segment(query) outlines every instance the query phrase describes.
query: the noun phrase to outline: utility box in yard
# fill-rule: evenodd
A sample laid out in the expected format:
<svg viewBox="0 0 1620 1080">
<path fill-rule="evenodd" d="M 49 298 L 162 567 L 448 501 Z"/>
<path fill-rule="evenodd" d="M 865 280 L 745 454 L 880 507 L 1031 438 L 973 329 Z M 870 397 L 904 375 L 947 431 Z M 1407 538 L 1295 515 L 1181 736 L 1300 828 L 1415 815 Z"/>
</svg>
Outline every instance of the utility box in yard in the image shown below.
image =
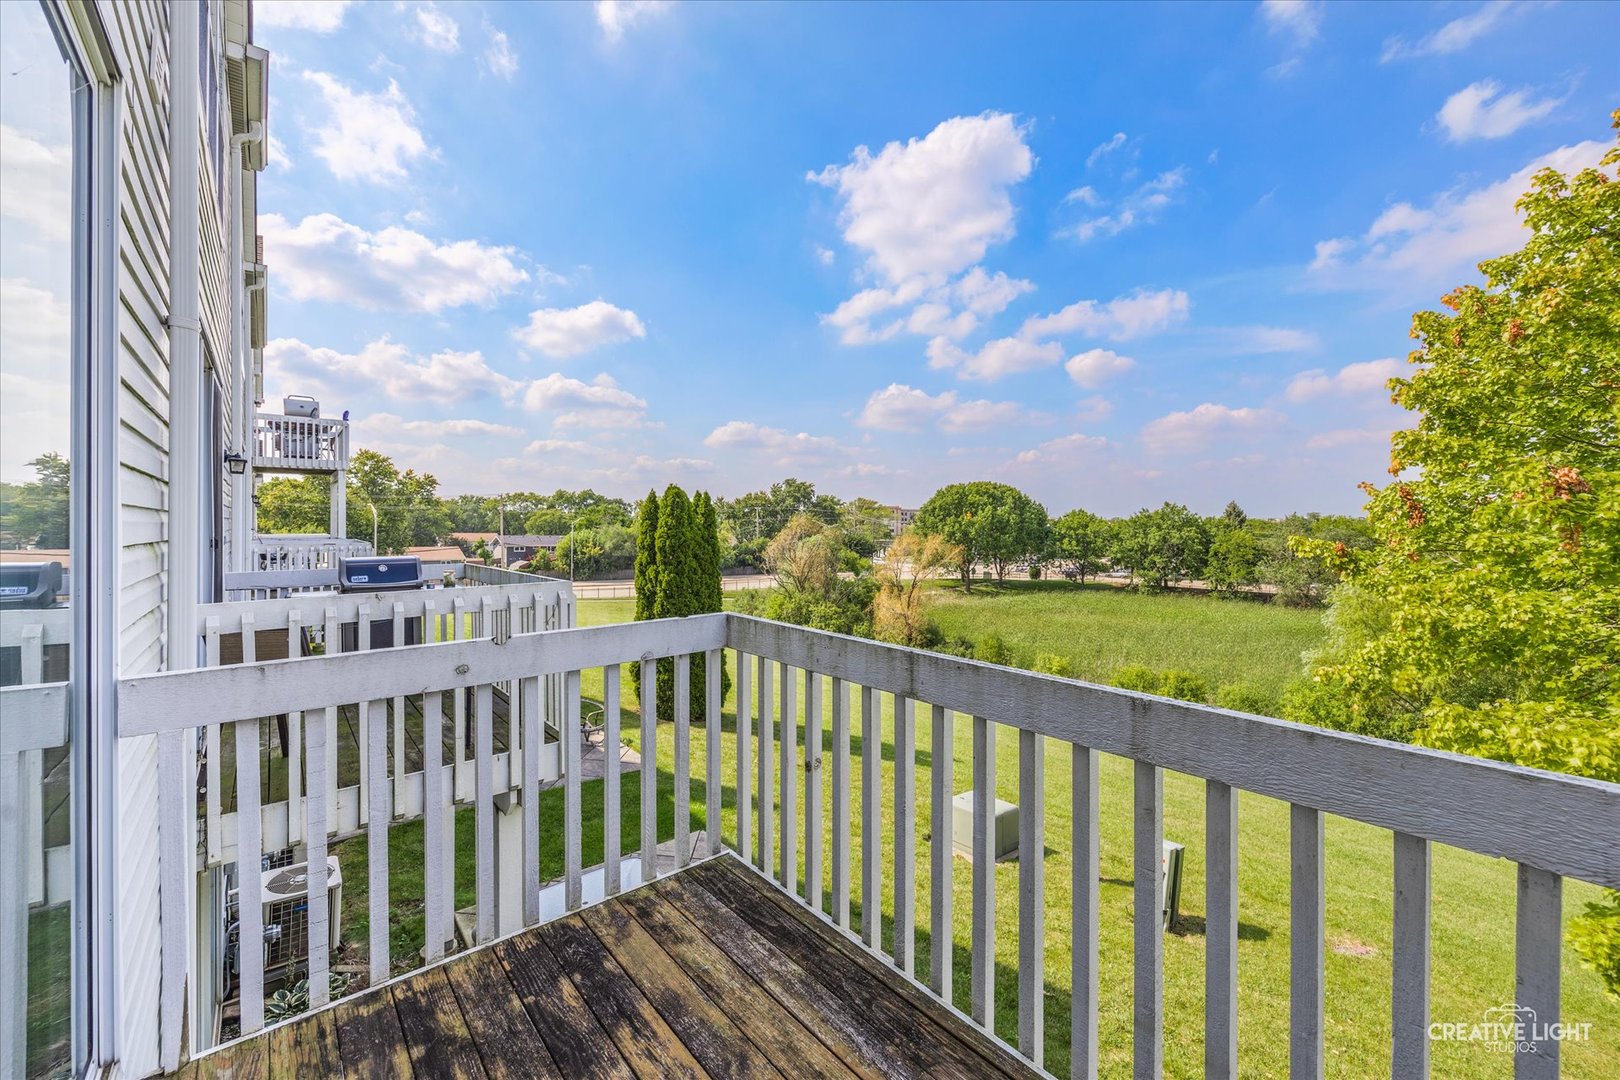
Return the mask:
<svg viewBox="0 0 1620 1080">
<path fill-rule="evenodd" d="M 1019 827 L 1019 809 L 1016 805 L 997 799 L 993 803 L 994 813 L 991 832 L 993 856 L 997 861 L 1018 855 Z M 974 793 L 970 790 L 956 795 L 952 801 L 952 832 L 953 850 L 959 855 L 971 860 L 973 852 Z"/>
</svg>

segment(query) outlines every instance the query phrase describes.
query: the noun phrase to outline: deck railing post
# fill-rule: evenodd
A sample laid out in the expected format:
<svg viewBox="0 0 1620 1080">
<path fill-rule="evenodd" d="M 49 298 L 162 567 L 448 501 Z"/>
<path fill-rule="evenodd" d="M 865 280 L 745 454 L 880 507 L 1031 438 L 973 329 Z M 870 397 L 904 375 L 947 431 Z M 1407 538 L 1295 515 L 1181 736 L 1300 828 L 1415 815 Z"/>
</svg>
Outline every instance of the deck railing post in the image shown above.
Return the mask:
<svg viewBox="0 0 1620 1080">
<path fill-rule="evenodd" d="M 1135 958 L 1133 1016 L 1134 1046 L 1133 1075 L 1141 1080 L 1156 1079 L 1162 1075 L 1163 942 L 1157 884 L 1162 856 L 1163 820 L 1163 770 L 1147 762 L 1137 761 L 1134 768 L 1134 948 Z"/>
</svg>

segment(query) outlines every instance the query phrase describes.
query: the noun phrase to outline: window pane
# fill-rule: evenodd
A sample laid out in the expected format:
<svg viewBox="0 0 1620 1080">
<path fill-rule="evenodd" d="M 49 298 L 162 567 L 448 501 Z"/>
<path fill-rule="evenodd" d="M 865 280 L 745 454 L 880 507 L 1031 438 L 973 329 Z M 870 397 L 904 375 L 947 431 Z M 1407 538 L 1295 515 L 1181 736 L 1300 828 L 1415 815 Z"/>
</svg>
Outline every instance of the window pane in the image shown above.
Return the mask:
<svg viewBox="0 0 1620 1080">
<path fill-rule="evenodd" d="M 71 629 L 68 590 L 74 567 L 69 542 L 73 300 L 79 236 L 73 208 L 75 153 L 74 78 L 41 6 L 30 3 L 0 3 L 0 686 L 7 687 L 0 767 L 0 981 L 0 1075 L 56 1076 L 71 1066 L 71 907 L 74 878 L 71 854 L 68 725 L 60 704 L 52 715 L 43 693 L 26 687 L 67 681 Z"/>
</svg>

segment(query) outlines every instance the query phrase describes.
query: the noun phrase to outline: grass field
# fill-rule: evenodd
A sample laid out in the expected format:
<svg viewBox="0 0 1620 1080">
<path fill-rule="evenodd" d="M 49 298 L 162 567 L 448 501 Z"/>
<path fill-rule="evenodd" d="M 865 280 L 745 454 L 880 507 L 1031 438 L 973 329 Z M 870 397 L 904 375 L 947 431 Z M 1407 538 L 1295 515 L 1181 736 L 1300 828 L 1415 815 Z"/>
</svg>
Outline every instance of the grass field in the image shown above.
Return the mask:
<svg viewBox="0 0 1620 1080">
<path fill-rule="evenodd" d="M 1289 682 L 1303 675 L 1301 653 L 1322 643 L 1322 611 L 1192 594 L 1149 594 L 1098 584 L 1081 585 L 1055 581 L 1018 581 L 996 586 L 980 583 L 968 594 L 953 586 L 932 590 L 934 618 L 946 635 L 976 641 L 993 632 L 1015 650 L 1060 655 L 1072 661 L 1074 678 L 1109 684 L 1115 671 L 1127 665 L 1184 670 L 1202 676 L 1213 689 L 1236 683 L 1248 684 L 1275 700 Z"/>
<path fill-rule="evenodd" d="M 1216 681 L 1217 673 L 1190 663 L 1201 644 L 1232 659 L 1245 680 L 1281 679 L 1311 638 L 1300 613 L 1247 604 L 1070 589 L 1020 588 L 993 595 L 946 599 L 939 611 L 965 628 L 1053 652 L 1043 639 L 1074 644 L 1068 655 L 1129 663 L 1186 667 Z M 1388 1075 L 1392 844 L 1389 832 L 1330 817 L 1327 823 L 1327 1072 L 1332 1077 Z M 1241 799 L 1240 884 L 1240 1069 L 1244 1076 L 1286 1076 L 1288 1015 L 1288 807 L 1247 793 Z M 1507 863 L 1437 846 L 1433 864 L 1432 1019 L 1472 1023 L 1513 995 L 1514 868 Z M 1165 775 L 1165 836 L 1187 846 L 1180 921 L 1165 941 L 1165 1075 L 1176 1077 L 1201 1075 L 1203 987 L 1203 783 L 1189 776 Z M 1101 1037 L 1103 1076 L 1129 1075 L 1132 953 L 1131 762 L 1104 756 L 1101 767 Z M 1060 743 L 1046 744 L 1046 1068 L 1061 1077 L 1069 1068 L 1070 750 Z M 1563 1044 L 1564 1076 L 1597 1078 L 1620 1076 L 1620 1008 L 1602 998 L 1596 977 L 1565 948 L 1564 1020 L 1592 1022 L 1590 1041 Z M 406 968 L 422 943 L 420 824 L 391 829 L 393 954 Z M 1017 863 L 996 867 L 997 1033 L 1012 1042 L 1016 1036 Z M 917 973 L 927 974 L 930 907 L 927 840 L 930 779 L 936 760 L 928 723 L 917 723 Z M 1480 1043 L 1435 1042 L 1433 1075 L 1464 1078 L 1510 1077 L 1511 1057 Z M 967 1006 L 971 867 L 957 860 L 953 883 L 953 982 L 957 1006 Z M 892 702 L 884 696 L 881 800 L 885 942 L 889 941 L 892 886 Z M 345 873 L 346 936 L 354 960 L 364 947 L 364 838 L 339 845 Z M 722 749 L 723 835 L 733 840 L 736 768 L 733 701 L 728 700 Z M 560 875 L 561 790 L 542 796 L 542 876 Z M 673 730 L 661 725 L 658 749 L 660 838 L 672 835 Z M 998 795 L 1017 801 L 1017 732 L 1005 727 L 998 734 Z M 601 783 L 584 784 L 586 865 L 600 859 Z M 623 621 L 632 616 L 631 601 L 580 601 L 581 626 Z M 458 903 L 472 903 L 471 820 L 458 823 Z M 970 723 L 959 717 L 949 757 L 956 791 L 970 776 Z M 693 727 L 693 828 L 703 827 L 705 729 Z M 633 853 L 639 842 L 639 785 L 623 785 L 623 851 Z M 1105 613 L 1116 626 L 1103 645 L 1085 634 L 1086 617 L 1061 608 L 1069 599 Z M 855 925 L 860 923 L 859 829 L 861 800 L 858 770 L 852 797 Z M 1131 629 L 1128 603 L 1171 614 L 1169 631 L 1155 635 L 1146 615 Z M 1565 912 L 1575 914 L 1598 890 L 1572 881 L 1565 888 Z M 634 696 L 625 680 L 625 742 L 639 743 Z M 824 844 L 830 842 L 830 769 L 823 768 Z M 581 679 L 585 696 L 599 700 L 601 672 L 588 670 Z M 823 754 L 830 753 L 830 711 L 822 719 Z M 830 856 L 824 850 L 824 894 L 830 897 Z"/>
</svg>

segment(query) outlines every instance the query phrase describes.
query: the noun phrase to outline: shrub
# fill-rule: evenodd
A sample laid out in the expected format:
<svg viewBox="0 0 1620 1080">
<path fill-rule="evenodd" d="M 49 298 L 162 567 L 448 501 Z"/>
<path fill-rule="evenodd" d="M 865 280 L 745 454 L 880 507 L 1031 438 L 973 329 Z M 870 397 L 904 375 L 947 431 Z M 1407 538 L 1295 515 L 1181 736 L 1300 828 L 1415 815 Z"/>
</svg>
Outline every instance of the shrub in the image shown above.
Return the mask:
<svg viewBox="0 0 1620 1080">
<path fill-rule="evenodd" d="M 1277 698 L 1250 684 L 1242 683 L 1234 683 L 1220 686 L 1215 695 L 1215 704 L 1222 708 L 1248 713 L 1267 716 L 1276 716 L 1279 711 Z"/>
<path fill-rule="evenodd" d="M 1073 677 L 1073 665 L 1069 658 L 1055 654 L 1041 653 L 1036 656 L 1032 669 L 1039 673 L 1063 677 Z"/>
<path fill-rule="evenodd" d="M 1042 568 L 1038 565 L 1030 565 L 1028 572 L 1028 577 L 1032 580 L 1040 580 L 1042 576 Z"/>
<path fill-rule="evenodd" d="M 973 658 L 976 650 L 972 641 L 964 636 L 948 637 L 937 646 L 937 651 L 963 658 Z"/>
<path fill-rule="evenodd" d="M 1115 670 L 1112 681 L 1114 685 L 1120 688 L 1140 692 L 1156 694 L 1161 692 L 1162 679 L 1159 673 L 1153 669 L 1140 665 L 1128 665 Z"/>
<path fill-rule="evenodd" d="M 1210 698 L 1210 689 L 1207 681 L 1202 677 L 1193 673 L 1179 670 L 1170 670 L 1163 672 L 1160 693 L 1164 696 L 1186 701 L 1201 703 L 1207 703 Z"/>
<path fill-rule="evenodd" d="M 1005 665 L 1009 663 L 1011 657 L 1006 643 L 999 635 L 991 634 L 979 640 L 974 653 L 976 659 L 989 663 Z"/>
</svg>

